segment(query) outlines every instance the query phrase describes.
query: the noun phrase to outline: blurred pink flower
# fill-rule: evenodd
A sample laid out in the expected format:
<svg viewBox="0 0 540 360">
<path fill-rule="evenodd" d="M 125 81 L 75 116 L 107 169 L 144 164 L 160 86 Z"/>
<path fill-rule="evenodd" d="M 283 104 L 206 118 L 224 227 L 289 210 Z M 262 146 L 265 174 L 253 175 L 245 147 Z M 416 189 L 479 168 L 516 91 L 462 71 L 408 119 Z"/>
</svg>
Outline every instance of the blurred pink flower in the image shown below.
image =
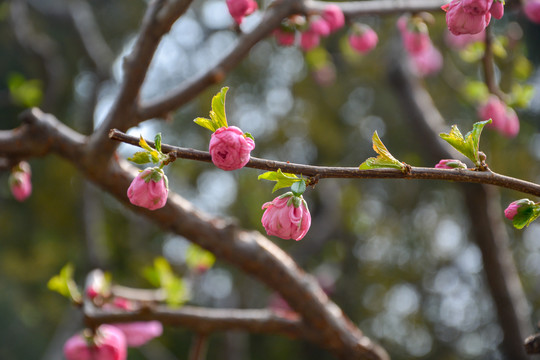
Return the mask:
<svg viewBox="0 0 540 360">
<path fill-rule="evenodd" d="M 144 322 L 116 323 L 112 325 L 120 330 L 125 335 L 126 342 L 129 347 L 138 347 L 157 337 L 162 336 L 163 328 L 162 324 L 158 321 L 146 321 Z"/>
<path fill-rule="evenodd" d="M 290 46 L 294 44 L 295 40 L 295 31 L 289 31 L 278 28 L 278 29 L 274 30 L 273 34 L 276 39 L 276 41 L 279 45 L 286 46 Z"/>
<path fill-rule="evenodd" d="M 242 23 L 244 17 L 249 15 L 258 9 L 258 4 L 253 0 L 225 0 L 230 13 L 233 18 L 238 24 Z"/>
<path fill-rule="evenodd" d="M 304 51 L 308 51 L 318 46 L 320 42 L 320 35 L 309 30 L 302 33 L 301 32 L 300 42 L 300 46 Z"/>
<path fill-rule="evenodd" d="M 494 0 L 490 10 L 491 15 L 496 19 L 500 19 L 503 17 L 504 13 L 504 0 L 498 1 L 500 0 Z"/>
<path fill-rule="evenodd" d="M 532 22 L 540 24 L 540 0 L 526 0 L 525 3 L 524 8 L 524 12 L 527 18 Z"/>
<path fill-rule="evenodd" d="M 310 31 L 321 36 L 327 36 L 329 35 L 331 31 L 330 26 L 324 19 L 320 17 L 317 17 L 312 20 L 310 20 L 309 26 L 309 30 L 307 31 Z"/>
<path fill-rule="evenodd" d="M 68 339 L 64 345 L 63 350 L 65 356 L 67 360 L 125 360 L 127 357 L 127 347 L 126 340 L 123 333 L 117 327 L 107 324 L 103 324 L 96 329 L 95 337 L 87 339 L 80 334 L 77 334 Z"/>
<path fill-rule="evenodd" d="M 493 121 L 488 126 L 494 128 L 507 137 L 515 137 L 519 132 L 520 125 L 517 115 L 513 109 L 509 107 L 496 96 L 495 95 L 491 95 L 486 103 L 480 106 L 478 110 L 478 115 L 482 121 L 490 119 Z"/>
<path fill-rule="evenodd" d="M 426 24 L 422 22 L 414 23 L 410 22 L 408 16 L 402 16 L 398 19 L 397 26 L 400 31 L 402 39 L 403 44 L 406 50 L 410 54 L 415 54 L 423 52 L 427 50 L 431 45 L 431 40 L 428 33 Z"/>
<path fill-rule="evenodd" d="M 239 169 L 246 165 L 250 158 L 250 153 L 255 147 L 255 142 L 251 138 L 247 136 L 238 127 L 232 126 L 227 127 L 222 127 L 216 130 L 212 135 L 209 145 L 209 149 L 214 165 L 221 169 L 228 171 Z"/>
<path fill-rule="evenodd" d="M 344 14 L 340 7 L 334 4 L 330 4 L 326 6 L 321 15 L 322 17 L 330 27 L 330 32 L 334 32 L 343 27 L 345 23 L 345 19 Z"/>
<path fill-rule="evenodd" d="M 455 49 L 462 49 L 473 43 L 485 40 L 485 31 L 482 31 L 476 34 L 469 34 L 455 35 L 448 31 L 445 35 L 445 39 L 447 44 L 451 47 Z"/>
<path fill-rule="evenodd" d="M 278 236 L 283 239 L 293 239 L 297 241 L 302 239 L 308 231 L 311 224 L 311 217 L 305 201 L 302 196 L 295 196 L 290 192 L 275 198 L 272 202 L 265 203 L 262 207 L 265 211 L 262 217 L 262 223 L 268 235 Z"/>
<path fill-rule="evenodd" d="M 127 195 L 131 203 L 138 206 L 146 208 L 150 210 L 154 210 L 164 207 L 167 201 L 168 191 L 168 181 L 166 176 L 160 168 L 146 168 L 135 177 L 128 189 Z"/>
<path fill-rule="evenodd" d="M 443 63 L 443 58 L 439 50 L 432 45 L 427 49 L 422 52 L 411 55 L 413 66 L 416 71 L 418 75 L 422 77 L 434 74 L 440 71 L 442 67 Z"/>
<path fill-rule="evenodd" d="M 20 163 L 13 167 L 9 179 L 9 183 L 12 194 L 17 201 L 21 202 L 25 200 L 30 196 L 32 192 L 31 173 L 31 169 L 29 164 L 25 161 L 21 161 Z"/>
<path fill-rule="evenodd" d="M 360 24 L 355 24 L 352 28 L 352 32 L 348 39 L 350 44 L 352 48 L 363 54 L 364 54 L 370 51 L 377 45 L 378 41 L 378 37 L 376 32 L 370 27 L 366 25 Z"/>
</svg>

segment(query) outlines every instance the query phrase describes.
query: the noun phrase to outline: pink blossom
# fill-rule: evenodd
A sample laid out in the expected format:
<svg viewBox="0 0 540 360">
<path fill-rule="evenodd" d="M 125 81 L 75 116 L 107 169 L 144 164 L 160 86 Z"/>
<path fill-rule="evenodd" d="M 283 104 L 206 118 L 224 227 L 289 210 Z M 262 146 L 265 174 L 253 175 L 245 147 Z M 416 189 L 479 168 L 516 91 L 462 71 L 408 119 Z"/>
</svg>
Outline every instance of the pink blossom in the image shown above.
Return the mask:
<svg viewBox="0 0 540 360">
<path fill-rule="evenodd" d="M 442 169 L 466 169 L 467 167 L 464 163 L 459 160 L 455 159 L 441 159 L 438 164 L 435 165 L 435 168 Z"/>
<path fill-rule="evenodd" d="M 485 31 L 482 31 L 476 34 L 469 34 L 455 35 L 448 31 L 446 34 L 445 39 L 447 44 L 455 49 L 462 49 L 473 43 L 485 40 Z"/>
<path fill-rule="evenodd" d="M 336 69 L 332 63 L 327 63 L 318 67 L 313 70 L 312 75 L 317 84 L 321 86 L 330 86 L 335 82 L 336 78 Z"/>
<path fill-rule="evenodd" d="M 524 12 L 527 18 L 531 21 L 535 23 L 539 23 L 540 25 L 540 0 L 526 0 L 524 7 Z"/>
<path fill-rule="evenodd" d="M 515 137 L 519 132 L 520 125 L 519 124 L 519 120 L 514 110 L 510 108 L 495 95 L 491 95 L 486 103 L 481 106 L 478 110 L 478 114 L 481 120 L 486 120 L 491 119 L 492 121 L 488 126 L 496 129 L 504 135 L 508 137 Z"/>
<path fill-rule="evenodd" d="M 349 43 L 352 48 L 363 54 L 364 54 L 370 51 L 377 45 L 378 41 L 378 37 L 375 31 L 370 27 L 366 25 L 356 25 L 353 29 L 353 31 L 349 37 Z"/>
<path fill-rule="evenodd" d="M 230 13 L 233 18 L 238 24 L 242 23 L 244 17 L 249 15 L 254 12 L 258 8 L 258 4 L 253 0 L 225 0 Z"/>
<path fill-rule="evenodd" d="M 30 196 L 32 192 L 31 173 L 31 169 L 29 164 L 25 161 L 21 161 L 21 162 L 13 168 L 9 180 L 10 188 L 13 195 L 17 201 L 21 202 L 25 200 Z"/>
<path fill-rule="evenodd" d="M 330 4 L 326 6 L 321 15 L 326 22 L 329 26 L 332 33 L 344 26 L 345 22 L 345 18 L 343 12 L 339 6 L 334 4 Z"/>
<path fill-rule="evenodd" d="M 300 39 L 300 46 L 304 51 L 308 51 L 318 46 L 320 42 L 320 35 L 319 35 L 309 30 L 302 33 Z"/>
<path fill-rule="evenodd" d="M 293 239 L 297 241 L 302 239 L 309 229 L 311 222 L 311 217 L 305 201 L 302 196 L 297 197 L 291 193 L 287 193 L 278 197 L 271 202 L 265 203 L 262 207 L 265 211 L 262 217 L 262 223 L 268 235 L 278 236 L 283 239 Z"/>
<path fill-rule="evenodd" d="M 475 15 L 483 15 L 490 11 L 491 5 L 492 7 L 493 0 L 462 0 L 462 6 L 464 11 L 470 14 Z"/>
<path fill-rule="evenodd" d="M 143 345 L 149 341 L 157 337 L 161 336 L 163 329 L 162 324 L 158 321 L 146 321 L 142 322 L 118 323 L 113 324 L 113 326 L 119 329 L 124 334 L 128 347 L 138 347 Z"/>
<path fill-rule="evenodd" d="M 64 346 L 63 351 L 67 360 L 125 360 L 127 357 L 127 347 L 126 340 L 123 333 L 117 328 L 111 325 L 104 324 L 98 327 L 94 338 L 87 338 L 80 334 L 77 334 L 68 339 Z"/>
<path fill-rule="evenodd" d="M 168 193 L 168 181 L 166 176 L 160 168 L 147 168 L 135 177 L 128 189 L 127 196 L 132 204 L 152 210 L 162 208 L 166 204 Z"/>
<path fill-rule="evenodd" d="M 327 36 L 329 35 L 331 31 L 329 23 L 326 22 L 323 18 L 319 17 L 312 20 L 311 19 L 309 26 L 309 30 L 307 31 L 310 31 L 321 36 Z"/>
<path fill-rule="evenodd" d="M 417 74 L 422 77 L 434 74 L 438 72 L 442 68 L 443 62 L 443 58 L 439 50 L 432 45 L 428 49 L 422 52 L 411 55 L 413 66 Z"/>
<path fill-rule="evenodd" d="M 279 45 L 286 46 L 290 46 L 294 44 L 295 38 L 295 32 L 293 31 L 289 31 L 278 28 L 278 29 L 274 30 L 273 34 L 276 39 L 276 41 Z"/>
<path fill-rule="evenodd" d="M 451 0 L 453 1 L 441 7 L 446 11 L 446 20 L 448 28 L 454 35 L 467 34 L 475 34 L 484 30 L 489 23 L 492 15 L 487 11 L 485 14 L 475 15 L 466 12 L 463 8 L 461 0 Z"/>
<path fill-rule="evenodd" d="M 410 54 L 415 54 L 423 52 L 427 50 L 431 45 L 431 40 L 428 33 L 427 27 L 424 22 L 413 23 L 409 22 L 407 16 L 403 16 L 398 19 L 397 25 L 399 30 L 400 30 L 403 44 L 406 50 Z"/>
<path fill-rule="evenodd" d="M 517 214 L 520 208 L 525 207 L 529 207 L 535 205 L 531 200 L 525 198 L 525 199 L 516 200 L 508 205 L 504 212 L 505 213 L 505 217 L 509 219 L 509 220 L 513 220 L 514 218 Z"/>
<path fill-rule="evenodd" d="M 503 17 L 504 13 L 504 0 L 498 1 L 500 0 L 494 0 L 490 10 L 491 15 L 496 19 L 500 19 Z"/>
<path fill-rule="evenodd" d="M 250 153 L 255 147 L 255 142 L 251 138 L 247 136 L 237 127 L 233 126 L 223 127 L 216 130 L 212 135 L 209 146 L 209 151 L 211 155 L 214 165 L 224 170 L 229 171 L 239 169 L 246 165 L 250 158 Z"/>
</svg>

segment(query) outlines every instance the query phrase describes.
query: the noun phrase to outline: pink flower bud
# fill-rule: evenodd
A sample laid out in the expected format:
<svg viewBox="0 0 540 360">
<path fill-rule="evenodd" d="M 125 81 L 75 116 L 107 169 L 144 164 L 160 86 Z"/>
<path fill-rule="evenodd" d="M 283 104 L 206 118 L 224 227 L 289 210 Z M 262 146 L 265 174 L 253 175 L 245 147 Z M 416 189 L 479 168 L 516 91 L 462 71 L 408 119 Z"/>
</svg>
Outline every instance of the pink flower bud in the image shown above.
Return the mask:
<svg viewBox="0 0 540 360">
<path fill-rule="evenodd" d="M 302 196 L 295 196 L 290 192 L 275 198 L 272 202 L 265 203 L 262 207 L 265 211 L 262 217 L 262 223 L 268 235 L 277 236 L 283 239 L 293 239 L 297 241 L 302 239 L 309 229 L 311 222 L 311 217 L 305 201 Z"/>
<path fill-rule="evenodd" d="M 517 214 L 520 208 L 525 207 L 529 207 L 535 205 L 531 200 L 527 199 L 521 199 L 513 202 L 508 205 L 504 212 L 505 213 L 505 217 L 509 219 L 509 220 L 513 220 L 514 218 Z"/>
<path fill-rule="evenodd" d="M 253 0 L 225 0 L 230 13 L 233 18 L 238 24 L 242 23 L 244 17 L 251 14 L 258 8 L 258 4 Z"/>
<path fill-rule="evenodd" d="M 246 165 L 250 158 L 250 153 L 255 147 L 255 142 L 251 138 L 246 136 L 238 127 L 233 126 L 218 128 L 212 135 L 209 146 L 209 151 L 211 155 L 213 164 L 218 167 L 224 170 L 229 171 L 239 169 Z"/>
<path fill-rule="evenodd" d="M 68 339 L 64 346 L 63 351 L 67 360 L 125 360 L 127 357 L 127 347 L 126 340 L 123 333 L 114 326 L 105 324 L 97 328 L 95 336 L 89 339 L 84 337 L 80 334 L 77 334 Z"/>
<path fill-rule="evenodd" d="M 417 74 L 422 77 L 434 74 L 440 71 L 442 67 L 443 63 L 443 58 L 440 52 L 432 44 L 428 49 L 422 52 L 411 55 L 413 66 Z"/>
<path fill-rule="evenodd" d="M 31 175 L 31 171 L 30 166 L 27 162 L 23 161 L 14 167 L 13 168 L 9 180 L 10 188 L 13 195 L 17 201 L 21 202 L 27 199 L 31 194 L 32 190 Z"/>
<path fill-rule="evenodd" d="M 485 31 L 482 31 L 476 34 L 469 34 L 455 35 L 448 31 L 445 35 L 445 39 L 447 44 L 451 47 L 455 49 L 462 49 L 473 43 L 483 41 L 485 40 Z"/>
<path fill-rule="evenodd" d="M 118 328 L 124 335 L 127 343 L 127 346 L 132 347 L 138 347 L 143 345 L 153 339 L 160 336 L 163 332 L 163 328 L 162 324 L 158 321 L 148 321 L 144 322 L 118 323 L 114 324 L 114 327 Z"/>
<path fill-rule="evenodd" d="M 462 0 L 462 6 L 464 11 L 470 14 L 475 15 L 483 15 L 490 11 L 491 5 L 492 7 L 493 0 Z"/>
<path fill-rule="evenodd" d="M 326 6 L 321 15 L 326 22 L 329 26 L 332 33 L 344 26 L 345 22 L 345 18 L 343 12 L 339 6 L 334 4 L 330 4 Z"/>
<path fill-rule="evenodd" d="M 442 169 L 467 169 L 467 167 L 464 163 L 459 160 L 453 159 L 441 159 L 438 164 L 435 165 L 435 168 Z"/>
<path fill-rule="evenodd" d="M 290 46 L 294 44 L 295 38 L 295 32 L 293 31 L 288 31 L 281 29 L 277 28 L 279 29 L 274 30 L 273 34 L 278 44 L 284 46 Z"/>
<path fill-rule="evenodd" d="M 146 208 L 150 210 L 155 210 L 161 208 L 166 204 L 168 193 L 168 181 L 166 176 L 160 168 L 146 168 L 145 170 L 139 173 L 137 177 L 135 177 L 128 189 L 127 195 L 131 203 L 138 206 Z"/>
<path fill-rule="evenodd" d="M 454 35 L 467 34 L 475 34 L 484 30 L 489 23 L 492 15 L 488 12 L 484 14 L 474 15 L 466 12 L 463 8 L 461 0 L 454 0 L 451 2 L 443 6 L 442 9 L 446 11 L 446 20 L 448 28 Z"/>
<path fill-rule="evenodd" d="M 320 35 L 308 30 L 308 31 L 301 33 L 300 42 L 300 46 L 304 51 L 308 51 L 318 46 L 320 42 Z"/>
<path fill-rule="evenodd" d="M 540 24 L 540 0 L 526 0 L 524 7 L 524 12 L 527 18 L 532 22 Z"/>
<path fill-rule="evenodd" d="M 378 41 L 378 37 L 375 31 L 370 27 L 366 25 L 355 24 L 353 27 L 353 31 L 349 37 L 349 43 L 352 48 L 363 54 L 364 54 L 370 51 L 377 45 Z"/>
<path fill-rule="evenodd" d="M 397 25 L 399 30 L 400 30 L 403 44 L 406 50 L 410 54 L 417 54 L 425 51 L 429 49 L 432 45 L 429 36 L 426 24 L 422 22 L 417 22 L 413 23 L 405 16 L 403 16 L 398 19 Z"/>
<path fill-rule="evenodd" d="M 486 120 L 490 119 L 493 121 L 487 126 L 494 128 L 507 137 L 515 137 L 519 132 L 520 125 L 518 117 L 514 110 L 509 107 L 496 96 L 495 95 L 491 95 L 486 103 L 479 108 L 478 113 L 481 120 Z"/>
<path fill-rule="evenodd" d="M 497 19 L 501 19 L 503 17 L 504 13 L 504 0 L 498 1 L 500 0 L 494 0 L 492 5 L 490 9 L 490 12 L 493 17 Z"/>
<path fill-rule="evenodd" d="M 310 22 L 309 29 L 308 31 L 312 32 L 321 36 L 327 36 L 329 35 L 331 31 L 330 26 L 323 18 L 318 17 L 311 21 Z"/>
</svg>

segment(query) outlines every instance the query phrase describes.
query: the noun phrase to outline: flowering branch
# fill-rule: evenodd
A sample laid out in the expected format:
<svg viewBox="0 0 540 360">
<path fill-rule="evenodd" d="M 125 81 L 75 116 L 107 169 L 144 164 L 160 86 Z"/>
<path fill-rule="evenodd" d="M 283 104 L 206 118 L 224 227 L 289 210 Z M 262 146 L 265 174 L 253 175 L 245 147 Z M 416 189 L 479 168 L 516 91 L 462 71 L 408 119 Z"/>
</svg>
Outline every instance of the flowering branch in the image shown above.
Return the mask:
<svg viewBox="0 0 540 360">
<path fill-rule="evenodd" d="M 312 177 L 310 185 L 324 178 L 362 178 L 366 179 L 381 178 L 435 180 L 444 180 L 461 182 L 489 184 L 518 191 L 540 197 L 540 185 L 488 171 L 453 170 L 418 167 L 410 167 L 410 171 L 404 172 L 398 169 L 382 169 L 360 170 L 356 167 L 332 167 L 297 164 L 251 157 L 250 161 L 244 166 L 269 171 L 276 171 L 280 169 L 284 172 Z M 174 153 L 175 157 L 207 162 L 211 162 L 211 157 L 208 152 L 162 144 L 163 153 Z M 108 135 L 112 139 L 138 146 L 139 139 L 123 133 L 113 128 Z M 153 146 L 152 141 L 147 142 Z"/>
</svg>

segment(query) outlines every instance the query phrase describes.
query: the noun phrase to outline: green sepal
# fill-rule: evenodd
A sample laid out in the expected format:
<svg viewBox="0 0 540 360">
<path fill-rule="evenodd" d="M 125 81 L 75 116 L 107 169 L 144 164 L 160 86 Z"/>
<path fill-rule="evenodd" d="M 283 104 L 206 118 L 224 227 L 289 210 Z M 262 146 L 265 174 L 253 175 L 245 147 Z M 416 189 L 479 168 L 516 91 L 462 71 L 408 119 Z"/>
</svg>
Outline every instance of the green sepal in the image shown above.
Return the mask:
<svg viewBox="0 0 540 360">
<path fill-rule="evenodd" d="M 372 157 L 363 162 L 359 167 L 360 170 L 374 169 L 381 168 L 396 168 L 402 170 L 406 170 L 406 165 L 401 162 L 395 158 L 391 154 L 382 142 L 379 137 L 377 131 L 375 131 L 372 138 L 373 148 L 377 154 L 379 154 L 376 158 Z"/>
<path fill-rule="evenodd" d="M 515 228 L 520 229 L 524 227 L 529 225 L 529 224 L 540 216 L 540 205 L 536 204 L 529 200 L 530 204 L 526 204 L 519 207 L 516 214 L 512 220 L 512 223 Z"/>
<path fill-rule="evenodd" d="M 296 182 L 291 185 L 291 190 L 295 196 L 300 196 L 304 193 L 306 189 L 306 185 L 305 180 L 301 180 L 301 181 Z"/>
<path fill-rule="evenodd" d="M 157 133 L 155 136 L 154 140 L 155 148 L 160 154 L 161 152 L 161 144 L 162 138 L 161 133 Z"/>
<path fill-rule="evenodd" d="M 140 165 L 148 163 L 152 161 L 152 157 L 148 151 L 144 151 L 142 152 L 137 152 L 133 154 L 134 155 L 126 160 L 128 160 Z"/>
<path fill-rule="evenodd" d="M 54 276 L 48 281 L 47 286 L 49 290 L 55 291 L 66 297 L 71 299 L 74 303 L 80 303 L 82 300 L 82 296 L 73 278 L 74 268 L 72 264 L 68 263 L 61 269 L 59 274 Z"/>
<path fill-rule="evenodd" d="M 266 172 L 258 176 L 258 180 L 264 179 L 271 181 L 277 181 L 272 191 L 272 193 L 279 189 L 292 186 L 294 183 L 302 181 L 302 179 L 298 178 L 295 174 L 285 173 L 282 172 L 280 168 L 276 171 L 272 171 Z"/>
<path fill-rule="evenodd" d="M 143 275 L 153 286 L 162 288 L 165 291 L 167 304 L 171 306 L 180 306 L 188 300 L 188 292 L 183 280 L 175 274 L 167 260 L 163 257 L 158 257 L 154 259 L 154 267 L 145 267 L 143 270 Z"/>
<path fill-rule="evenodd" d="M 244 136 L 249 138 L 253 140 L 254 142 L 255 140 L 251 133 L 247 132 L 246 133 L 245 131 Z"/>
<path fill-rule="evenodd" d="M 222 127 L 228 127 L 225 110 L 225 104 L 226 94 L 229 88 L 227 87 L 223 87 L 220 92 L 213 97 L 212 102 L 212 108 L 210 112 L 210 119 L 200 117 L 195 119 L 194 122 L 199 125 L 203 127 L 208 129 L 213 132 Z"/>
<path fill-rule="evenodd" d="M 207 269 L 212 267 L 216 259 L 214 255 L 210 252 L 203 249 L 195 244 L 191 244 L 188 248 L 186 254 L 186 265 L 191 269 L 197 269 L 195 268 L 203 267 Z"/>
<path fill-rule="evenodd" d="M 440 137 L 446 141 L 457 150 L 467 157 L 477 166 L 481 166 L 481 161 L 479 153 L 479 146 L 480 136 L 483 128 L 486 124 L 491 123 L 491 119 L 479 122 L 477 122 L 473 125 L 473 129 L 463 137 L 460 131 L 456 125 L 452 125 L 450 132 L 447 134 L 441 132 Z"/>
<path fill-rule="evenodd" d="M 142 136 L 143 135 L 140 135 L 139 146 L 148 151 L 150 161 L 146 161 L 148 162 L 152 162 L 156 164 L 160 162 L 161 158 L 160 154 L 162 153 L 160 152 L 159 152 L 149 146 L 149 145 Z M 161 136 L 159 133 L 160 139 L 160 147 L 161 145 Z M 156 138 L 157 140 L 157 136 L 156 134 Z"/>
</svg>

